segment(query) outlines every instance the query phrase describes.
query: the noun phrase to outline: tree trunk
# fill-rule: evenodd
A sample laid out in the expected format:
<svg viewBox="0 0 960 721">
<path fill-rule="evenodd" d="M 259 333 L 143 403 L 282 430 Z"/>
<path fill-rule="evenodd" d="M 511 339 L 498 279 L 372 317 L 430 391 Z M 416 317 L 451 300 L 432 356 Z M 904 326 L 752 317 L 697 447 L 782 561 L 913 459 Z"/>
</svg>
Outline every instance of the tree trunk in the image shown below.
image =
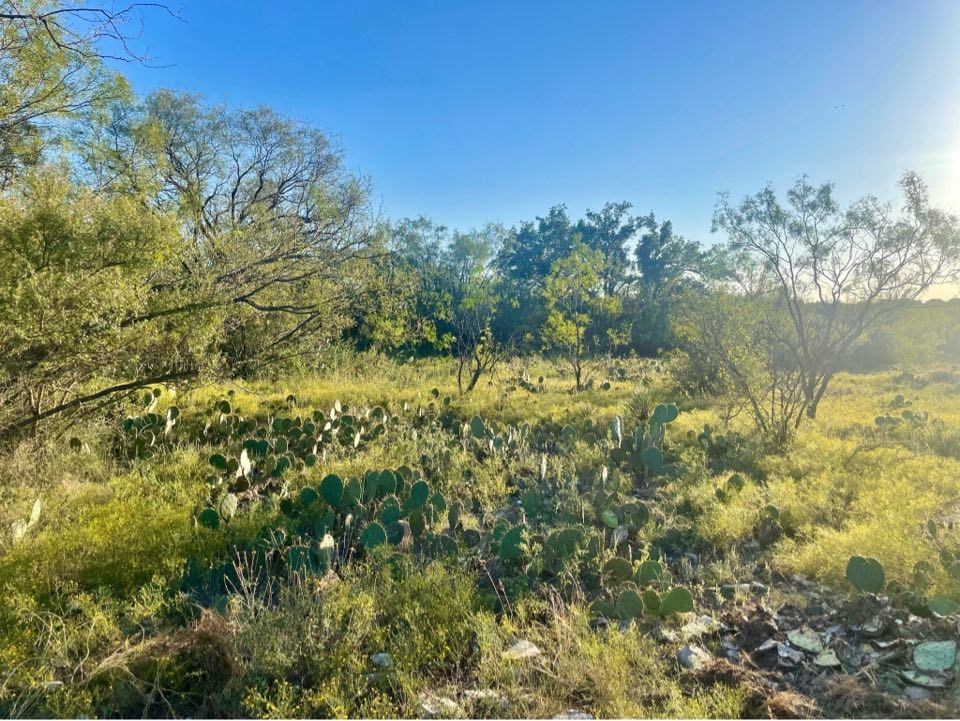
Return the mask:
<svg viewBox="0 0 960 721">
<path fill-rule="evenodd" d="M 828 371 L 820 382 L 819 386 L 807 405 L 806 414 L 809 419 L 815 419 L 819 404 L 833 375 L 833 371 Z"/>
<path fill-rule="evenodd" d="M 473 369 L 465 392 L 469 392 L 472 391 L 479 380 L 483 372 L 482 368 L 477 367 Z"/>
</svg>

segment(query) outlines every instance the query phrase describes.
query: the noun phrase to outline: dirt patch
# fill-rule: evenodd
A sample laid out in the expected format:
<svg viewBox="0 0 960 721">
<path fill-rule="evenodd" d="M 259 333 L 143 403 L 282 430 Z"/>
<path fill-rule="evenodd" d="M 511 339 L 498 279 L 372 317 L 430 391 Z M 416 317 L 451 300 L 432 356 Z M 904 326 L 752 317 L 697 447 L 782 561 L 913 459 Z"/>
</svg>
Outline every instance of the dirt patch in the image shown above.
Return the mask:
<svg viewBox="0 0 960 721">
<path fill-rule="evenodd" d="M 951 709 L 943 704 L 925 700 L 911 701 L 882 692 L 864 681 L 852 676 L 838 676 L 827 682 L 823 691 L 823 705 L 830 715 L 838 717 L 881 718 L 950 718 L 955 717 L 957 709 Z"/>
<path fill-rule="evenodd" d="M 745 718 L 773 718 L 777 719 L 806 718 L 819 716 L 817 703 L 812 699 L 792 690 L 786 689 L 776 675 L 722 659 L 718 659 L 693 673 L 691 677 L 699 686 L 708 687 L 720 684 L 738 688 L 745 692 L 745 697 L 743 714 Z"/>
</svg>

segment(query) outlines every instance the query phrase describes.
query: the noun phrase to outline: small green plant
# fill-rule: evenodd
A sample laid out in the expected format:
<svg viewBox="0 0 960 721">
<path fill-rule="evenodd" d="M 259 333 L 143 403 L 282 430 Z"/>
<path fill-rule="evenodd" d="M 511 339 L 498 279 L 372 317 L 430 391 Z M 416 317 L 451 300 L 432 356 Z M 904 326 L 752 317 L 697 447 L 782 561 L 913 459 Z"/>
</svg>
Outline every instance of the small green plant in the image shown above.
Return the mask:
<svg viewBox="0 0 960 721">
<path fill-rule="evenodd" d="M 674 404 L 658 404 L 653 410 L 648 422 L 638 424 L 631 436 L 624 436 L 623 431 L 623 420 L 618 416 L 611 426 L 611 447 L 608 456 L 613 465 L 632 471 L 636 475 L 649 479 L 661 473 L 664 467 L 663 447 L 666 437 L 666 426 L 676 420 L 679 415 L 679 409 Z"/>
<path fill-rule="evenodd" d="M 180 409 L 176 406 L 170 406 L 162 415 L 154 411 L 162 392 L 159 387 L 145 393 L 137 402 L 144 408 L 140 415 L 128 415 L 120 424 L 122 435 L 121 446 L 126 455 L 132 458 L 144 460 L 152 457 L 158 453 L 169 452 L 177 441 L 176 432 L 179 421 Z M 82 449 L 82 443 L 77 439 L 71 439 L 71 446 L 78 451 Z"/>
<path fill-rule="evenodd" d="M 846 569 L 846 578 L 856 589 L 862 592 L 879 593 L 883 588 L 885 581 L 885 574 L 882 565 L 874 558 L 867 558 L 860 556 L 853 556 L 849 559 Z"/>
</svg>

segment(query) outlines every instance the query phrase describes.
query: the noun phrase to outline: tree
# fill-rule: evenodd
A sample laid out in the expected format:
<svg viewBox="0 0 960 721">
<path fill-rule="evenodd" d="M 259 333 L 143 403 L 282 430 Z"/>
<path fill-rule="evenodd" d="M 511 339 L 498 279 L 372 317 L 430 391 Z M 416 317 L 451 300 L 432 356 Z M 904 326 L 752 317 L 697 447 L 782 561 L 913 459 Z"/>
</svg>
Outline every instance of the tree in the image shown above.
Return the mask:
<svg viewBox="0 0 960 721">
<path fill-rule="evenodd" d="M 190 378 L 218 361 L 208 350 L 216 337 L 217 318 L 209 313 L 162 314 L 161 308 L 184 301 L 180 289 L 156 286 L 164 271 L 185 250 L 173 218 L 147 208 L 141 197 L 104 197 L 72 183 L 63 174 L 48 170 L 21 177 L 20 192 L 0 198 L 0 327 L 0 436 L 23 431 L 52 416 L 97 407 L 132 389 Z M 143 323 L 128 323 L 134 317 L 144 318 Z"/>
<path fill-rule="evenodd" d="M 450 240 L 448 228 L 420 215 L 417 219 L 404 218 L 394 224 L 390 232 L 389 257 L 382 260 L 381 274 L 397 276 L 391 300 L 400 301 L 393 313 L 384 314 L 382 323 L 394 328 L 394 337 L 389 346 L 396 348 L 406 348 L 418 353 L 428 353 L 447 350 L 450 340 L 450 298 L 443 257 Z"/>
<path fill-rule="evenodd" d="M 536 218 L 535 222 L 525 222 L 513 233 L 507 237 L 496 258 L 496 265 L 504 284 L 501 307 L 498 312 L 497 335 L 503 340 L 516 336 L 532 347 L 540 343 L 540 334 L 546 319 L 543 300 L 544 282 L 554 262 L 569 255 L 574 245 L 572 227 L 564 205 L 558 205 L 551 208 L 546 216 Z"/>
<path fill-rule="evenodd" d="M 318 344 L 338 336 L 354 317 L 375 268 L 368 261 L 386 255 L 384 229 L 368 206 L 369 182 L 346 171 L 340 150 L 318 129 L 284 118 L 265 106 L 246 111 L 204 105 L 197 97 L 162 91 L 149 96 L 140 108 L 118 108 L 106 124 L 82 138 L 92 183 L 105 192 L 121 194 L 136 192 L 151 198 L 153 208 L 176 214 L 188 243 L 178 266 L 164 282 L 172 287 L 195 288 L 202 299 L 156 311 L 170 316 L 208 306 L 226 309 L 223 348 L 235 373 L 248 374 L 265 364 L 314 352 Z"/>
<path fill-rule="evenodd" d="M 784 355 L 782 347 L 770 342 L 768 306 L 762 296 L 734 292 L 727 288 L 715 288 L 709 293 L 687 293 L 678 307 L 675 329 L 685 354 L 679 370 L 678 384 L 691 390 L 712 392 L 725 398 L 738 414 L 743 408 L 750 414 L 762 438 L 778 449 L 788 443 L 794 420 L 804 405 L 799 373 Z"/>
<path fill-rule="evenodd" d="M 20 171 L 39 162 L 46 138 L 57 123 L 75 118 L 128 95 L 129 91 L 123 78 L 105 67 L 103 59 L 143 61 L 145 57 L 130 46 L 137 32 L 129 27 L 142 17 L 142 10 L 150 8 L 168 10 L 162 3 L 133 3 L 121 7 L 105 4 L 84 3 L 71 6 L 52 0 L 0 0 L 0 109 L 0 189 L 7 188 Z"/>
<path fill-rule="evenodd" d="M 7 324 L 0 392 L 6 402 L 0 432 L 11 434 L 54 416 L 95 408 L 133 389 L 162 382 L 191 380 L 208 367 L 233 375 L 249 375 L 261 368 L 316 355 L 321 345 L 338 338 L 384 285 L 373 260 L 386 254 L 384 229 L 367 207 L 367 183 L 344 170 L 340 152 L 317 130 L 288 120 L 265 108 L 242 112 L 204 106 L 195 98 L 159 92 L 138 108 L 123 107 L 106 126 L 91 125 L 77 137 L 88 165 L 75 175 L 89 182 L 81 185 L 47 169 L 20 175 L 16 190 L 4 195 L 3 259 L 12 258 L 0 280 L 0 310 Z"/>
<path fill-rule="evenodd" d="M 446 275 L 450 301 L 450 323 L 452 327 L 452 351 L 457 363 L 457 383 L 461 394 L 470 392 L 484 374 L 491 374 L 504 356 L 508 345 L 495 337 L 492 327 L 499 303 L 498 280 L 490 263 L 505 233 L 502 227 L 488 224 L 481 232 L 455 233 L 446 254 Z"/>
<path fill-rule="evenodd" d="M 570 254 L 554 262 L 545 282 L 544 297 L 546 302 L 547 316 L 544 334 L 547 347 L 557 350 L 571 366 L 577 391 L 583 390 L 591 379 L 591 374 L 600 364 L 599 354 L 623 343 L 625 339 L 623 330 L 614 330 L 617 324 L 600 322 L 602 318 L 619 312 L 621 306 L 619 298 L 602 295 L 601 289 L 601 275 L 604 265 L 604 257 L 600 251 L 591 249 L 577 239 Z M 597 325 L 605 327 L 605 332 L 597 332 Z"/>
<path fill-rule="evenodd" d="M 602 252 L 605 264 L 600 272 L 602 293 L 607 296 L 618 296 L 633 280 L 630 273 L 631 265 L 626 246 L 640 228 L 640 219 L 628 215 L 632 205 L 626 201 L 617 203 L 606 203 L 600 211 L 587 210 L 585 218 L 578 221 L 574 231 L 579 234 L 582 242 L 590 248 Z"/>
<path fill-rule="evenodd" d="M 703 285 L 704 281 L 723 277 L 723 263 L 719 247 L 706 252 L 699 243 L 676 234 L 670 221 L 658 223 L 652 213 L 646 217 L 637 220 L 637 225 L 645 229 L 635 248 L 636 267 L 638 275 L 632 306 L 634 344 L 643 352 L 650 354 L 673 344 L 670 321 L 685 290 Z"/>
<path fill-rule="evenodd" d="M 784 443 L 789 430 L 798 427 L 803 417 L 813 418 L 830 382 L 865 332 L 906 305 L 901 301 L 916 299 L 935 284 L 956 279 L 960 260 L 960 220 L 930 206 L 925 186 L 916 175 L 906 173 L 900 184 L 905 199 L 899 216 L 892 207 L 868 196 L 841 212 L 833 196 L 832 184 L 813 186 L 803 177 L 790 189 L 784 206 L 769 187 L 734 207 L 722 196 L 714 217 L 715 228 L 727 232 L 731 252 L 739 255 L 738 276 L 746 306 L 753 308 L 745 342 L 738 344 L 760 355 L 767 383 L 747 382 L 742 357 L 728 352 L 732 346 L 723 332 L 703 332 L 701 342 L 713 344 L 727 371 L 749 402 L 760 427 Z M 769 397 L 756 389 L 768 386 L 786 399 L 770 404 Z"/>
</svg>

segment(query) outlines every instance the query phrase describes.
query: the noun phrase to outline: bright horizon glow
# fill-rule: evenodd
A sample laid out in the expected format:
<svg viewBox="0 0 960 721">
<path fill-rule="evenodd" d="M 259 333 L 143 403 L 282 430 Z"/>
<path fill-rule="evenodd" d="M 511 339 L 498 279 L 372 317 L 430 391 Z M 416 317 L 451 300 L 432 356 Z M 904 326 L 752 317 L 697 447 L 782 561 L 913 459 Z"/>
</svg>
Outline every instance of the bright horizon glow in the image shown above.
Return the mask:
<svg viewBox="0 0 960 721">
<path fill-rule="evenodd" d="M 630 200 L 638 213 L 654 212 L 686 236 L 711 244 L 710 220 L 718 191 L 737 199 L 770 183 L 781 193 L 802 173 L 814 182 L 833 181 L 844 204 L 867 194 L 897 202 L 897 180 L 905 170 L 915 171 L 927 182 L 933 204 L 960 215 L 960 1 L 875 0 L 716 3 L 703 0 L 662 4 L 621 0 L 595 5 L 536 1 L 520 4 L 497 0 L 476 4 L 439 1 L 338 3 L 298 1 L 269 6 L 244 0 L 228 4 L 183 0 L 181 22 L 147 11 L 143 42 L 157 67 L 119 64 L 139 93 L 165 87 L 203 94 L 209 101 L 244 106 L 267 104 L 341 138 L 348 166 L 373 177 L 376 198 L 389 218 L 424 216 L 462 230 L 492 221 L 513 225 L 563 203 L 574 218 L 609 201 Z"/>
</svg>

